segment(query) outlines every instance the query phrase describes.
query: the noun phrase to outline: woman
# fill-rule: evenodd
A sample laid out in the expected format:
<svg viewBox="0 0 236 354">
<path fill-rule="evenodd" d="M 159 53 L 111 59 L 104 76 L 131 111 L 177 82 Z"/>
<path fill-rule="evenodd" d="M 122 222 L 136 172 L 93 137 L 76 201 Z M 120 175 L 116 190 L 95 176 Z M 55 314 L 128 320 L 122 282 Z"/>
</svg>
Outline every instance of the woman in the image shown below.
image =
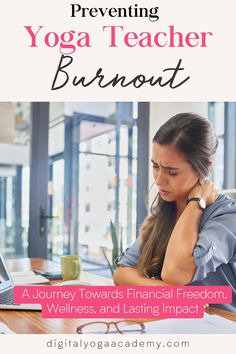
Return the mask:
<svg viewBox="0 0 236 354">
<path fill-rule="evenodd" d="M 214 305 L 226 310 L 236 312 L 236 202 L 222 194 L 221 196 L 208 177 L 211 171 L 213 159 L 217 146 L 217 141 L 211 126 L 206 119 L 194 114 L 185 113 L 176 115 L 166 122 L 158 131 L 153 139 L 152 163 L 154 180 L 158 188 L 158 194 L 152 205 L 151 215 L 146 219 L 141 227 L 140 235 L 133 245 L 120 256 L 114 276 L 115 285 L 231 285 L 233 293 L 233 304 Z"/>
</svg>

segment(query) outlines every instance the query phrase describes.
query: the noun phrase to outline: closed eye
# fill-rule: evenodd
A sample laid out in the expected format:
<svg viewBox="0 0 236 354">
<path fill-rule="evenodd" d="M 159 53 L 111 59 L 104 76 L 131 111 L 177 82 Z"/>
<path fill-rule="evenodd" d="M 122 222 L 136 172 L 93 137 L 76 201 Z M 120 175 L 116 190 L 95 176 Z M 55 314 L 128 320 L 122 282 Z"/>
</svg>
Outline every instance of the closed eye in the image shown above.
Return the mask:
<svg viewBox="0 0 236 354">
<path fill-rule="evenodd" d="M 167 172 L 170 176 L 177 176 L 177 172 L 173 169 L 167 167 L 163 167 Z M 152 168 L 155 169 L 160 169 L 160 166 L 159 165 L 154 163 L 155 162 L 151 160 L 152 164 Z"/>
<path fill-rule="evenodd" d="M 177 176 L 177 173 L 170 170 L 169 173 L 169 175 L 173 176 Z"/>
</svg>

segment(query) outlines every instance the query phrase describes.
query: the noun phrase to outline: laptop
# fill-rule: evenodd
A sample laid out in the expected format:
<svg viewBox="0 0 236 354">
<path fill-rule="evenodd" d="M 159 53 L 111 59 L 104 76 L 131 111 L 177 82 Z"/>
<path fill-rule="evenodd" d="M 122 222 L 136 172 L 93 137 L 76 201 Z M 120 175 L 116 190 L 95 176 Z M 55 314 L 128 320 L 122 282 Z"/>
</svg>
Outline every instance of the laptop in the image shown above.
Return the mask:
<svg viewBox="0 0 236 354">
<path fill-rule="evenodd" d="M 12 278 L 5 262 L 0 252 L 0 310 L 4 309 L 21 310 L 41 310 L 41 305 L 39 304 L 15 304 L 14 301 L 14 293 L 13 289 L 14 285 Z"/>
</svg>

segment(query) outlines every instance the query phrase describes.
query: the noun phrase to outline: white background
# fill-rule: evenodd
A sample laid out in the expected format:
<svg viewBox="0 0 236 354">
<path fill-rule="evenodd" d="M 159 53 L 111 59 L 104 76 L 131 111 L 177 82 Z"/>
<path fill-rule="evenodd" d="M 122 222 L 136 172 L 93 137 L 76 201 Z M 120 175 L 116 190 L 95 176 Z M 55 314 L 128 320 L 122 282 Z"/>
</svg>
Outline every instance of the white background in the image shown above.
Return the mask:
<svg viewBox="0 0 236 354">
<path fill-rule="evenodd" d="M 211 353 L 218 354 L 232 352 L 235 347 L 235 335 L 162 335 L 148 335 L 144 334 L 136 335 L 115 335 L 111 334 L 105 335 L 41 335 L 35 335 L 14 335 L 14 340 L 12 340 L 12 335 L 2 335 L 0 340 L 2 353 L 15 353 L 20 350 L 23 354 L 40 354 L 69 353 L 74 354 L 83 353 L 88 354 L 93 353 L 112 354 L 110 353 L 118 354 L 123 353 L 142 354 L 144 353 L 151 354 L 155 353 L 160 354 L 188 354 Z M 133 342 L 136 340 L 145 342 L 151 341 L 161 342 L 160 349 L 145 346 L 120 348 L 118 346 L 111 348 L 106 347 L 102 349 L 97 349 L 97 343 L 103 341 L 103 343 L 106 341 L 110 342 L 115 341 L 126 341 Z M 70 340 L 73 345 L 73 342 L 78 341 L 79 347 L 65 346 Z M 181 346 L 180 342 L 189 341 L 191 345 L 188 347 Z M 57 346 L 60 340 L 64 345 L 64 349 L 58 349 Z M 85 351 L 83 342 L 81 341 L 90 343 Z M 51 347 L 47 347 L 47 343 L 52 340 L 53 346 Z M 171 341 L 172 347 L 168 347 L 167 342 Z"/>
<path fill-rule="evenodd" d="M 236 100 L 235 80 L 236 74 L 235 25 L 236 4 L 235 0 L 226 0 L 222 2 L 211 0 L 200 0 L 196 1 L 184 0 L 135 1 L 123 0 L 78 1 L 81 5 L 91 7 L 95 6 L 106 7 L 127 7 L 133 3 L 148 7 L 160 6 L 160 20 L 156 22 L 151 22 L 147 19 L 89 18 L 70 18 L 70 6 L 71 0 L 20 0 L 18 1 L 1 1 L 0 10 L 0 43 L 1 47 L 0 66 L 0 101 L 130 101 L 134 100 L 151 101 L 225 101 Z M 133 78 L 136 74 L 153 75 L 159 75 L 165 67 L 174 66 L 182 58 L 186 75 L 190 75 L 191 79 L 186 84 L 175 90 L 164 88 L 144 86 L 140 89 L 119 87 L 102 89 L 93 84 L 88 88 L 70 86 L 58 91 L 51 91 L 51 85 L 60 57 L 59 48 L 47 48 L 43 46 L 36 48 L 29 48 L 29 37 L 24 28 L 25 25 L 37 26 L 44 25 L 46 30 L 60 33 L 67 30 L 85 31 L 90 33 L 92 48 L 79 48 L 74 55 L 73 74 L 90 77 L 101 67 L 108 78 L 117 73 Z M 177 31 L 188 32 L 212 31 L 214 35 L 209 41 L 209 48 L 126 48 L 122 44 L 117 48 L 109 48 L 104 34 L 102 30 L 102 25 L 122 25 L 129 31 L 141 32 L 146 31 L 153 33 L 160 31 L 166 31 L 169 25 L 174 25 Z M 235 346 L 235 335 L 214 336 L 210 335 L 202 336 L 182 336 L 192 341 L 191 349 L 168 349 L 159 352 L 171 353 L 186 352 L 193 354 L 208 350 L 215 353 L 230 352 Z M 59 352 L 57 349 L 45 349 L 45 336 L 22 335 L 15 336 L 13 341 L 11 335 L 1 335 L 0 340 L 1 352 L 15 353 L 20 348 L 25 354 L 34 352 L 40 353 L 44 350 L 49 353 Z M 145 352 L 134 347 L 133 352 Z M 172 341 L 176 336 L 165 336 Z M 109 348 L 100 352 L 111 352 Z M 96 352 L 96 350 L 88 350 L 87 353 Z M 78 353 L 78 349 L 69 351 Z M 120 349 L 113 352 L 125 352 Z"/>
<path fill-rule="evenodd" d="M 235 22 L 236 5 L 235 0 L 226 0 L 222 2 L 217 2 L 213 0 L 200 0 L 196 1 L 184 0 L 130 1 L 124 0 L 76 1 L 84 7 L 126 7 L 135 3 L 148 8 L 158 6 L 160 19 L 156 22 L 151 22 L 146 18 L 90 18 L 70 18 L 71 9 L 69 0 L 42 0 L 38 1 L 28 0 L 1 3 L 0 20 L 1 57 L 0 62 L 0 101 L 38 101 L 42 100 L 59 101 L 124 101 L 128 100 L 163 101 L 227 101 L 236 99 L 235 82 L 236 77 Z M 173 90 L 168 87 L 162 88 L 158 86 L 151 87 L 147 84 L 138 89 L 133 87 L 123 88 L 118 85 L 114 88 L 110 87 L 101 90 L 95 83 L 86 88 L 69 85 L 60 90 L 52 91 L 51 86 L 61 55 L 58 48 L 49 48 L 44 45 L 40 34 L 39 48 L 29 48 L 30 38 L 23 26 L 30 25 L 36 28 L 43 24 L 45 32 L 53 31 L 59 34 L 65 31 L 74 30 L 78 32 L 84 31 L 90 34 L 92 48 L 78 48 L 73 55 L 74 61 L 68 70 L 71 80 L 74 75 L 83 76 L 91 79 L 101 66 L 108 81 L 117 73 L 131 79 L 138 74 L 143 74 L 148 77 L 153 75 L 158 77 L 166 67 L 175 67 L 180 58 L 185 69 L 183 77 L 190 75 L 190 81 L 178 88 Z M 103 25 L 123 25 L 125 30 L 138 32 L 148 31 L 154 34 L 159 31 L 167 31 L 169 25 L 174 25 L 176 31 L 185 32 L 213 32 L 214 36 L 208 39 L 209 46 L 205 48 L 139 48 L 126 48 L 120 39 L 118 48 L 108 48 L 108 36 L 102 30 Z"/>
</svg>

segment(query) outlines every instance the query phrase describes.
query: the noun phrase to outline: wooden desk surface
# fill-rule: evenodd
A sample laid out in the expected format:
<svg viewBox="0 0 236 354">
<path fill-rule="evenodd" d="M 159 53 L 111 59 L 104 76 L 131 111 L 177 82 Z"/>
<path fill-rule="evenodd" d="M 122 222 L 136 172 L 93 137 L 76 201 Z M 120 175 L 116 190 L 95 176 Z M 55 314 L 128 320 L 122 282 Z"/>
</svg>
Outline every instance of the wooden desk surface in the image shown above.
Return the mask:
<svg viewBox="0 0 236 354">
<path fill-rule="evenodd" d="M 83 322 L 89 322 L 89 319 L 43 319 L 40 311 L 0 310 L 0 320 L 6 324 L 15 332 L 21 334 L 41 334 L 45 333 L 56 334 L 75 334 L 77 326 Z M 37 269 L 48 271 L 49 270 L 54 271 L 60 270 L 60 265 L 44 259 L 30 259 L 26 258 L 24 259 L 8 260 L 7 263 L 10 271 L 27 271 Z M 89 282 L 94 285 L 112 285 L 112 280 L 110 279 L 95 275 L 85 272 L 81 272 L 81 280 Z M 52 284 L 58 282 L 58 280 L 50 283 Z"/>
<path fill-rule="evenodd" d="M 21 334 L 41 334 L 45 333 L 56 334 L 75 334 L 77 326 L 82 323 L 91 321 L 88 319 L 48 319 L 42 318 L 40 311 L 26 311 L 0 310 L 0 321 L 5 323 L 15 332 Z M 11 271 L 27 271 L 35 269 L 46 270 L 59 270 L 61 266 L 48 260 L 38 259 L 26 259 L 8 260 L 7 263 Z M 106 278 L 94 275 L 90 273 L 82 272 L 81 275 L 81 280 L 89 282 L 95 285 L 112 285 L 112 281 Z M 217 309 L 211 308 L 205 311 L 209 314 L 215 314 L 236 322 L 236 313 L 232 313 Z M 59 281 L 53 281 L 52 284 Z"/>
</svg>

